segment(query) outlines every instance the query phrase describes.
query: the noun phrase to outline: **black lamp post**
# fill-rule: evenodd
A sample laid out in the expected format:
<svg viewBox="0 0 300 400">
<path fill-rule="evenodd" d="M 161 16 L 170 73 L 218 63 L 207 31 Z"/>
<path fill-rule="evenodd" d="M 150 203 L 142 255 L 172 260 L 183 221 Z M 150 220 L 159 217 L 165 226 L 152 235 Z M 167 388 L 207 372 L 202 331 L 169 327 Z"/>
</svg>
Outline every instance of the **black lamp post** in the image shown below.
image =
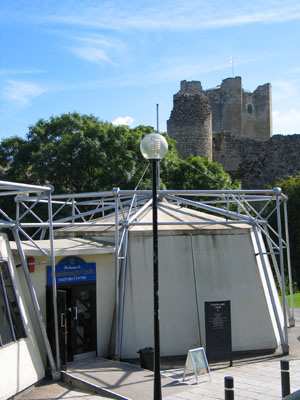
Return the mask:
<svg viewBox="0 0 300 400">
<path fill-rule="evenodd" d="M 154 393 L 153 400 L 162 400 L 161 387 L 160 364 L 160 340 L 159 317 L 159 285 L 158 262 L 158 235 L 157 212 L 157 191 L 158 169 L 158 162 L 167 154 L 168 146 L 166 139 L 161 135 L 157 133 L 152 133 L 145 136 L 141 142 L 140 147 L 141 152 L 144 157 L 145 158 L 151 161 L 152 167 L 152 213 L 153 235 L 153 283 L 154 305 Z"/>
</svg>

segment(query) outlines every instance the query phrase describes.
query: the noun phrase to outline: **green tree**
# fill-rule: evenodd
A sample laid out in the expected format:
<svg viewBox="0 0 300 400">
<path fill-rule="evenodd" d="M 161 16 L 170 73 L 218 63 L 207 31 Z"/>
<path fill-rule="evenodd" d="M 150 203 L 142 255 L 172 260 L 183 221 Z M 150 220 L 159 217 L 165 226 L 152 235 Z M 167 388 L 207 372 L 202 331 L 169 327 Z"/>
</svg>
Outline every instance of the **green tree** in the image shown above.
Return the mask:
<svg viewBox="0 0 300 400">
<path fill-rule="evenodd" d="M 134 189 L 140 180 L 147 164 L 140 152 L 140 142 L 145 135 L 153 131 L 151 127 L 141 126 L 131 129 L 126 126 L 115 126 L 110 123 L 103 122 L 91 115 L 81 115 L 74 112 L 55 117 L 51 117 L 48 121 L 41 119 L 34 125 L 30 127 L 26 139 L 15 137 L 3 140 L 0 146 L 0 161 L 3 171 L 2 179 L 13 181 L 42 185 L 50 183 L 55 187 L 55 193 L 66 193 L 111 190 L 114 186 L 123 189 Z M 161 187 L 171 189 L 224 189 L 237 188 L 239 183 L 232 184 L 230 177 L 219 164 L 198 157 L 192 156 L 185 160 L 180 160 L 173 141 L 165 134 L 170 149 L 160 164 L 161 176 Z M 149 168 L 138 188 L 151 188 L 151 176 Z"/>
<path fill-rule="evenodd" d="M 300 173 L 295 176 L 290 176 L 283 178 L 279 179 L 276 184 L 277 187 L 281 187 L 283 193 L 288 196 L 287 208 L 288 212 L 289 234 L 291 261 L 293 280 L 296 284 L 299 291 L 300 289 L 300 227 L 299 222 L 297 216 L 299 211 L 300 205 Z M 276 224 L 276 221 L 273 222 Z"/>
<path fill-rule="evenodd" d="M 190 190 L 194 189 L 205 190 L 215 190 L 236 189 L 240 189 L 240 182 L 238 181 L 233 182 L 229 174 L 225 172 L 220 164 L 210 161 L 207 157 L 203 158 L 191 155 L 186 160 L 178 159 L 176 167 L 171 174 L 169 184 L 171 189 L 181 189 Z"/>
<path fill-rule="evenodd" d="M 0 164 L 2 168 L 2 179 L 19 182 L 28 183 L 30 182 L 30 168 L 31 147 L 31 143 L 19 137 L 15 136 L 14 137 L 2 140 L 0 148 Z"/>
</svg>

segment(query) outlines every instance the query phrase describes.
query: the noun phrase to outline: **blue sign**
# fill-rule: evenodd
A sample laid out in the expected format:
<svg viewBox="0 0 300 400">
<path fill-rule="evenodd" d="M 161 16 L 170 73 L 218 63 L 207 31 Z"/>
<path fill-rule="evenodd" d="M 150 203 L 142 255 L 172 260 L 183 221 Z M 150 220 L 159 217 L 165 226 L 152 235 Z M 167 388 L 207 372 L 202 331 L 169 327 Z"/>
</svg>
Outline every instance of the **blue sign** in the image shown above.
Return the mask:
<svg viewBox="0 0 300 400">
<path fill-rule="evenodd" d="M 75 256 L 65 258 L 58 263 L 55 268 L 56 274 L 56 284 L 65 284 L 82 282 L 95 281 L 96 279 L 96 263 L 87 263 L 82 259 Z M 52 284 L 51 266 L 47 266 L 47 284 Z"/>
</svg>

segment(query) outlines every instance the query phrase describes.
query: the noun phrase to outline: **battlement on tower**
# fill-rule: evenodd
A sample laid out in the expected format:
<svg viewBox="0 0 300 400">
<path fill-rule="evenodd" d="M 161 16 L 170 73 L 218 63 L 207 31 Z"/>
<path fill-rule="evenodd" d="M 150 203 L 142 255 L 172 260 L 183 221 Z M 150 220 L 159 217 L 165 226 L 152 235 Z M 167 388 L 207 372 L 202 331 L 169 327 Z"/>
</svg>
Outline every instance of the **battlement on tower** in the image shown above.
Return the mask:
<svg viewBox="0 0 300 400">
<path fill-rule="evenodd" d="M 201 81 L 188 81 L 184 80 L 180 82 L 180 91 L 178 92 L 179 96 L 181 94 L 200 94 L 202 91 Z"/>
</svg>

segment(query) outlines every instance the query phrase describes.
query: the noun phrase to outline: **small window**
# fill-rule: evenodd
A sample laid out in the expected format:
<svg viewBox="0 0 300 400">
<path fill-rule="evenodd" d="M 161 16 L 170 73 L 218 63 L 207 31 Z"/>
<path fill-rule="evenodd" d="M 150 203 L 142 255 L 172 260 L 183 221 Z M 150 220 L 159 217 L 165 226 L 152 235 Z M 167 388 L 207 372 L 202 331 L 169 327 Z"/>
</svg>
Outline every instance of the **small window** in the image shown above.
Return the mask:
<svg viewBox="0 0 300 400">
<path fill-rule="evenodd" d="M 251 114 L 252 114 L 252 106 L 250 103 L 248 106 L 248 113 Z"/>
<path fill-rule="evenodd" d="M 14 289 L 7 262 L 3 261 L 0 261 L 0 346 L 4 345 L 17 340 L 26 336 L 23 321 L 20 312 Z"/>
</svg>

